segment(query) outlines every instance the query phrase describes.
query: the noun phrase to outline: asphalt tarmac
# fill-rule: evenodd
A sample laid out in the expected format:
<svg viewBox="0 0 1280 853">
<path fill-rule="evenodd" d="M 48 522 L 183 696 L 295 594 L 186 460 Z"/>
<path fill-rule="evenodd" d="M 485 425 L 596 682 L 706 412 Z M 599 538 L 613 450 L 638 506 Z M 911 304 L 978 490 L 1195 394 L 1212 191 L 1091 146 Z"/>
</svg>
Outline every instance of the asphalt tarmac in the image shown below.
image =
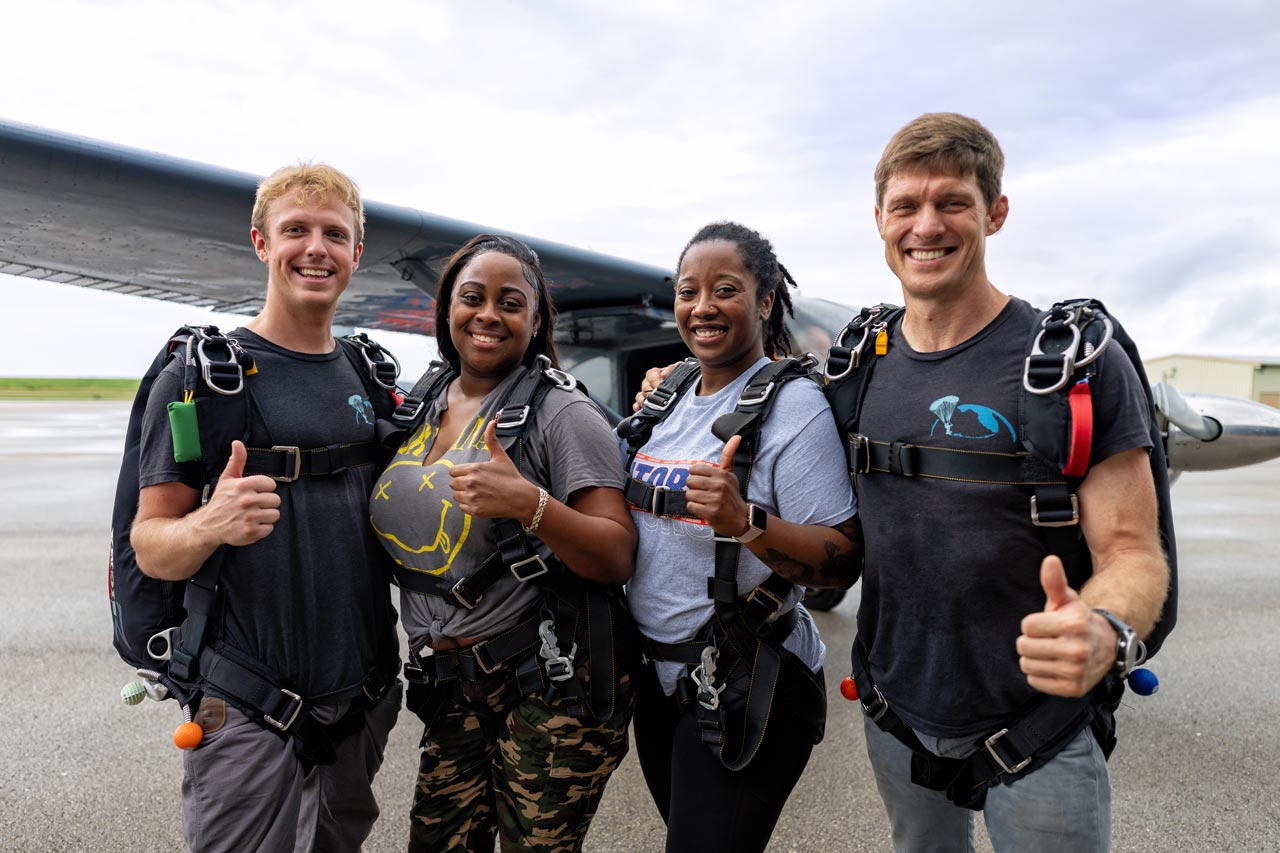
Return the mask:
<svg viewBox="0 0 1280 853">
<path fill-rule="evenodd" d="M 0 685 L 0 849 L 31 851 L 181 850 L 179 804 L 182 758 L 169 738 L 181 715 L 173 702 L 122 705 L 118 690 L 133 676 L 112 650 L 105 580 L 110 511 L 128 404 L 0 402 Z M 1280 460 L 1245 469 L 1185 475 L 1173 489 L 1182 572 L 1179 626 L 1152 667 L 1163 682 L 1156 696 L 1127 698 L 1120 714 L 1121 742 L 1111 762 L 1114 797 L 1114 847 L 1118 850 L 1280 850 L 1280 558 L 1280 466 Z M 857 588 L 836 610 L 815 615 L 829 650 L 826 673 L 831 695 L 826 740 L 818 747 L 775 832 L 769 851 L 889 850 L 888 829 L 865 758 L 860 715 L 836 690 L 846 670 L 857 605 Z M 632 756 L 614 776 L 586 844 L 588 851 L 660 851 L 664 832 Z M 365 850 L 403 850 L 421 726 L 405 711 L 393 735 L 377 785 L 383 812 Z M 980 828 L 980 849 L 990 849 Z"/>
</svg>

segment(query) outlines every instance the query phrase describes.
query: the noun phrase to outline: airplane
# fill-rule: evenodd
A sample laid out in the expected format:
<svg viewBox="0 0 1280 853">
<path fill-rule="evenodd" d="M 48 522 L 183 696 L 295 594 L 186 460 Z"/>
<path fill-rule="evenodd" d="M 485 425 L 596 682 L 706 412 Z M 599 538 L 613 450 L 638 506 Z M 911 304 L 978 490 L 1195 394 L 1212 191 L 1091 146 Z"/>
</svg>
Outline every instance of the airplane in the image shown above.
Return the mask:
<svg viewBox="0 0 1280 853">
<path fill-rule="evenodd" d="M 260 178 L 249 174 L 21 124 L 0 120 L 0 273 L 171 301 L 249 316 L 260 310 L 263 293 L 261 265 L 246 238 L 248 212 Z M 528 236 L 513 234 L 537 251 L 559 312 L 557 342 L 563 368 L 581 380 L 611 417 L 622 418 L 648 367 L 668 364 L 688 356 L 675 324 L 672 271 Z M 360 268 L 337 310 L 336 325 L 429 334 L 433 332 L 435 284 L 444 261 L 468 238 L 494 229 L 405 207 L 366 201 L 366 234 Z M 1280 410 L 1241 398 L 1179 391 L 1159 383 L 1153 388 L 1171 475 L 1254 464 L 1280 456 Z M 823 354 L 855 310 L 827 300 L 796 296 L 792 334 L 801 349 Z"/>
</svg>

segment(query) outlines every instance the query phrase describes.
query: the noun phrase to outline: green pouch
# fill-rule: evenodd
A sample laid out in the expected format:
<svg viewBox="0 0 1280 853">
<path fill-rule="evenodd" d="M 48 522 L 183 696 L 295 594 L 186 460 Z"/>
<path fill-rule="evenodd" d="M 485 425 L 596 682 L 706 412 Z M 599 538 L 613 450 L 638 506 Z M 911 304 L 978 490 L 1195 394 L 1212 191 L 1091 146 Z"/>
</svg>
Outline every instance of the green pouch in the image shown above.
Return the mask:
<svg viewBox="0 0 1280 853">
<path fill-rule="evenodd" d="M 167 407 L 173 444 L 175 462 L 192 462 L 201 460 L 201 449 L 195 401 L 189 402 L 170 402 Z"/>
</svg>

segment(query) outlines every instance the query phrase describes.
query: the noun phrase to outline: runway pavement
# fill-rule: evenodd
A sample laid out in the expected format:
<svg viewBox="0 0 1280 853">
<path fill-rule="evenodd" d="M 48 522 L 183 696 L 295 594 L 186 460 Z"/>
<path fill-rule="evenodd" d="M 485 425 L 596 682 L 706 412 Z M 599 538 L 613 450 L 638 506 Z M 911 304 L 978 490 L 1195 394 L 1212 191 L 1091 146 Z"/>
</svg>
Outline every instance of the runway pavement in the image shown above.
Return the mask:
<svg viewBox="0 0 1280 853">
<path fill-rule="evenodd" d="M 169 738 L 181 715 L 173 702 L 123 706 L 118 690 L 132 675 L 112 650 L 106 591 L 107 528 L 128 404 L 0 401 L 0 685 L 0 850 L 180 850 L 178 793 L 182 761 Z M 1280 460 L 1242 470 L 1185 475 L 1173 490 L 1182 567 L 1180 625 L 1153 666 L 1163 683 L 1154 697 L 1129 697 L 1120 713 L 1121 743 L 1112 759 L 1115 850 L 1280 850 L 1280 558 Z M 835 610 L 816 617 L 829 651 L 826 673 L 831 694 L 827 733 L 780 821 L 770 851 L 888 850 L 888 831 L 864 757 L 860 715 L 835 689 L 845 672 L 857 603 L 857 589 Z M 588 851 L 661 851 L 664 832 L 631 756 L 612 781 L 587 843 Z M 366 850 L 403 850 L 421 726 L 406 711 L 393 735 L 378 783 L 383 813 Z"/>
</svg>

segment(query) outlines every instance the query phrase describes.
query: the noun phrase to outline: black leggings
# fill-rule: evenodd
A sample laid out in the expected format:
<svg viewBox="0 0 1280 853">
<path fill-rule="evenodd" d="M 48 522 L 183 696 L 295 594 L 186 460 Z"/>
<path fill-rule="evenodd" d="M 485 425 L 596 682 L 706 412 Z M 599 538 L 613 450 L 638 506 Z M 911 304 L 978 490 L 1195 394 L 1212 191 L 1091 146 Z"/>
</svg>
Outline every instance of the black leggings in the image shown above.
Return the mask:
<svg viewBox="0 0 1280 853">
<path fill-rule="evenodd" d="M 813 673 L 785 650 L 769 723 L 759 750 L 747 766 L 737 772 L 726 769 L 712 750 L 701 742 L 693 706 L 680 714 L 675 698 L 665 696 L 651 667 L 647 669 L 634 716 L 636 750 L 649 791 L 668 827 L 666 853 L 746 853 L 764 850 L 785 803 L 808 762 L 813 746 L 822 739 L 826 709 L 822 675 Z"/>
</svg>

